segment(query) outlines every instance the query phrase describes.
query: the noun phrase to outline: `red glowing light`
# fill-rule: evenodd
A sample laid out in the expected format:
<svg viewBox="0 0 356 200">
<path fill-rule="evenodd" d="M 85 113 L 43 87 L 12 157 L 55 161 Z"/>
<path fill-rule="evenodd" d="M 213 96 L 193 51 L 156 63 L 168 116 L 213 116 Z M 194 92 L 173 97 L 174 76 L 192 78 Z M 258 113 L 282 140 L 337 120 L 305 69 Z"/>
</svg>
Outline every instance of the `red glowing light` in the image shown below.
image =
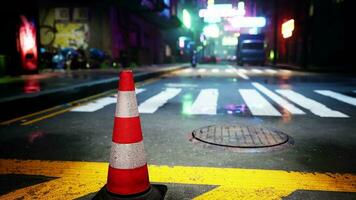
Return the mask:
<svg viewBox="0 0 356 200">
<path fill-rule="evenodd" d="M 294 29 L 294 19 L 290 19 L 292 20 L 289 20 L 283 23 L 282 26 L 282 32 L 283 38 L 287 38 L 291 37 Z"/>
<path fill-rule="evenodd" d="M 41 88 L 40 87 L 40 82 L 36 79 L 27 79 L 25 82 L 24 88 L 23 88 L 25 93 L 35 93 L 40 92 Z"/>
<path fill-rule="evenodd" d="M 21 20 L 21 24 L 19 30 L 19 36 L 18 41 L 19 45 L 19 49 L 21 56 L 22 65 L 24 69 L 29 70 L 36 70 L 37 68 L 38 55 L 37 51 L 36 36 L 36 29 L 33 23 L 29 22 L 25 16 L 22 15 L 20 16 Z"/>
</svg>

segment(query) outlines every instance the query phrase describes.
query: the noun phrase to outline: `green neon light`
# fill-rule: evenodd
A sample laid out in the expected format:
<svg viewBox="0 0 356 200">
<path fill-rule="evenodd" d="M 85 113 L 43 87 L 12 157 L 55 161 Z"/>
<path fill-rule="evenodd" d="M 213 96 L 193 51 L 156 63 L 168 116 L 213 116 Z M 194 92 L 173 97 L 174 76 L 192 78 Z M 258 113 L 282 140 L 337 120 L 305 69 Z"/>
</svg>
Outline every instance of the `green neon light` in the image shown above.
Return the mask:
<svg viewBox="0 0 356 200">
<path fill-rule="evenodd" d="M 189 12 L 185 9 L 183 11 L 183 23 L 186 28 L 190 29 L 191 27 L 191 17 Z"/>
</svg>

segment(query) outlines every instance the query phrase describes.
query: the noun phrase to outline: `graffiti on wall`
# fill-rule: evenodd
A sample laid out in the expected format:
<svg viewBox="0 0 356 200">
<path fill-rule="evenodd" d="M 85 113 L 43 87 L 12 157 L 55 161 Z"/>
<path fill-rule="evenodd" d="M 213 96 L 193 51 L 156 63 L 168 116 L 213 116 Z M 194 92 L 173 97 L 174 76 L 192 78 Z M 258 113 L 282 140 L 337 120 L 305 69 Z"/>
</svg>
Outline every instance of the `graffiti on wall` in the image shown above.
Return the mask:
<svg viewBox="0 0 356 200">
<path fill-rule="evenodd" d="M 41 37 L 40 35 L 42 45 L 48 47 L 57 47 L 55 48 L 64 47 L 71 47 L 76 49 L 79 48 L 85 49 L 88 47 L 89 39 L 89 27 L 87 23 L 56 23 L 55 28 L 49 25 L 41 25 L 40 30 Z"/>
<path fill-rule="evenodd" d="M 89 27 L 87 23 L 56 23 L 55 27 L 56 29 L 55 37 L 53 42 L 53 46 L 56 47 L 71 47 L 76 49 L 79 48 L 85 49 L 88 47 L 89 37 Z"/>
</svg>

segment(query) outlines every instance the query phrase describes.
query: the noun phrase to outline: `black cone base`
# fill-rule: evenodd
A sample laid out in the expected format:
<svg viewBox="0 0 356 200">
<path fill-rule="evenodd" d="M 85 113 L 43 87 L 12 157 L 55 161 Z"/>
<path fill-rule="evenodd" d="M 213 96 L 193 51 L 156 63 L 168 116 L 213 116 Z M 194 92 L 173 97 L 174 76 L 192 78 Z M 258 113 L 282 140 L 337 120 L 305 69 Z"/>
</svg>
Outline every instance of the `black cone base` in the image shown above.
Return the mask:
<svg viewBox="0 0 356 200">
<path fill-rule="evenodd" d="M 164 200 L 164 198 L 166 194 L 168 188 L 164 185 L 151 184 L 151 185 L 150 189 L 149 189 L 143 193 L 132 195 L 127 195 L 125 196 L 113 194 L 107 191 L 106 186 L 106 185 L 94 196 L 93 200 Z"/>
</svg>

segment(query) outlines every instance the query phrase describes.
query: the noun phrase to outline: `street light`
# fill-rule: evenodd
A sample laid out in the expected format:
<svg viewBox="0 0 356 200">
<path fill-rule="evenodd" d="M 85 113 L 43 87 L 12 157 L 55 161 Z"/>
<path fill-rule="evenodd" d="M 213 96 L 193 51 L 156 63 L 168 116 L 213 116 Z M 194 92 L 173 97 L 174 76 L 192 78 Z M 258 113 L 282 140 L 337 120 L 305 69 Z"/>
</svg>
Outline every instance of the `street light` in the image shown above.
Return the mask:
<svg viewBox="0 0 356 200">
<path fill-rule="evenodd" d="M 189 12 L 185 9 L 183 9 L 183 23 L 186 28 L 190 29 L 191 27 L 191 17 Z"/>
</svg>

